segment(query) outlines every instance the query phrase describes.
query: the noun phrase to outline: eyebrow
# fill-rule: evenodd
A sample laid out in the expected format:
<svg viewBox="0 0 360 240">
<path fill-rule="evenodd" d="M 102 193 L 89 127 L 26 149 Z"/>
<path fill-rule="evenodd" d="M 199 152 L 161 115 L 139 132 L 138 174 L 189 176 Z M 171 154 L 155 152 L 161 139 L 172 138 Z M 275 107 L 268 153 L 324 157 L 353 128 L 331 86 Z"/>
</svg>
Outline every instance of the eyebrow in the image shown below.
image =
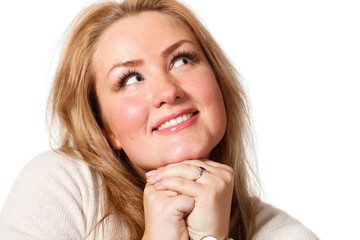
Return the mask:
<svg viewBox="0 0 360 240">
<path fill-rule="evenodd" d="M 133 59 L 135 60 L 130 60 L 123 62 L 117 63 L 112 66 L 108 72 L 107 76 L 108 75 L 115 69 L 121 67 L 136 67 L 141 65 L 145 62 L 144 61 L 143 59 Z M 174 43 L 161 52 L 161 57 L 163 57 L 163 58 L 168 56 L 172 53 L 183 44 L 185 43 L 189 43 L 193 45 L 195 44 L 189 40 L 183 39 L 185 40 L 180 40 Z"/>
<path fill-rule="evenodd" d="M 114 64 L 110 69 L 107 74 L 108 77 L 112 71 L 117 68 L 122 67 L 135 67 L 143 64 L 143 60 L 141 59 L 137 59 L 135 60 L 131 60 L 119 63 Z"/>
<path fill-rule="evenodd" d="M 162 51 L 161 55 L 162 57 L 166 57 L 172 53 L 183 44 L 185 43 L 189 43 L 194 45 L 191 41 L 184 39 L 185 40 L 181 40 L 171 45 L 163 51 Z"/>
</svg>

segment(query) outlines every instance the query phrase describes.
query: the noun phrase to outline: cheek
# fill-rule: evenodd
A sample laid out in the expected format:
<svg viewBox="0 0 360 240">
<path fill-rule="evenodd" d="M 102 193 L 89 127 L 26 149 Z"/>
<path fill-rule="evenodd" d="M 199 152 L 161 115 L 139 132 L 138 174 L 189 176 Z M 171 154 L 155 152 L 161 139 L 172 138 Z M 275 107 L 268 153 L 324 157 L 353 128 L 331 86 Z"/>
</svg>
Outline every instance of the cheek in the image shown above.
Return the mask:
<svg viewBox="0 0 360 240">
<path fill-rule="evenodd" d="M 212 71 L 210 70 L 206 70 L 201 73 L 196 77 L 197 81 L 194 81 L 193 91 L 196 91 L 199 97 L 201 96 L 203 102 L 219 108 L 219 111 L 224 111 L 224 106 L 222 94 L 220 88 Z"/>
<path fill-rule="evenodd" d="M 226 113 L 225 106 L 222 94 L 219 86 L 217 82 L 213 73 L 211 72 L 207 72 L 206 78 L 204 78 L 204 82 L 203 82 L 201 90 L 202 95 L 202 101 L 209 107 L 209 111 L 211 111 L 211 115 L 215 116 L 214 120 L 214 124 L 218 127 L 222 126 L 226 128 Z M 199 94 L 200 96 L 200 91 Z"/>
<path fill-rule="evenodd" d="M 121 141 L 123 136 L 126 136 L 127 140 L 133 138 L 136 133 L 140 131 L 144 128 L 147 117 L 146 116 L 146 110 L 144 106 L 139 101 L 133 100 L 131 101 L 122 99 L 117 102 L 112 103 L 110 107 L 109 105 L 106 110 L 106 118 L 111 130 L 116 137 Z"/>
</svg>

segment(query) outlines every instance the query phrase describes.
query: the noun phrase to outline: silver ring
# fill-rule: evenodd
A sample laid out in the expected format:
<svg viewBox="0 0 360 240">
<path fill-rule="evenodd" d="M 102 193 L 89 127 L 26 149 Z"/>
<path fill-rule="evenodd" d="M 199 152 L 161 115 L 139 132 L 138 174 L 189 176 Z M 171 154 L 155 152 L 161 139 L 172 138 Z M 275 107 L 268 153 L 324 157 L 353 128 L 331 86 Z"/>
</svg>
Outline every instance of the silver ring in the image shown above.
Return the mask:
<svg viewBox="0 0 360 240">
<path fill-rule="evenodd" d="M 203 172 L 207 171 L 205 170 L 207 169 L 201 166 L 198 167 L 199 173 L 196 177 L 195 177 L 193 181 L 195 181 L 199 179 L 203 174 Z"/>
</svg>

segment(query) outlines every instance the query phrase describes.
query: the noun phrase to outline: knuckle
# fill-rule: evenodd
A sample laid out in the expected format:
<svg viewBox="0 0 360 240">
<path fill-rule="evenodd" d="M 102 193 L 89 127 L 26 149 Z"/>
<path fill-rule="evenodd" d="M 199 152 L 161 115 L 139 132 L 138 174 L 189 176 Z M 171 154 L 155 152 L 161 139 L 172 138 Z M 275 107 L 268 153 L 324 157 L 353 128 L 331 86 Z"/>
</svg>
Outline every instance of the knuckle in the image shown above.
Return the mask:
<svg viewBox="0 0 360 240">
<path fill-rule="evenodd" d="M 226 189 L 227 185 L 228 185 L 226 181 L 222 179 L 218 181 L 217 187 L 221 193 L 224 189 Z"/>
<path fill-rule="evenodd" d="M 233 170 L 232 172 L 228 172 L 224 173 L 224 174 L 223 177 L 224 175 L 224 180 L 228 183 L 232 182 L 234 178 Z"/>
<path fill-rule="evenodd" d="M 227 183 L 231 183 L 233 181 L 234 177 L 234 172 L 233 168 L 232 168 L 228 166 L 225 167 L 227 168 L 222 169 L 219 171 L 219 175 L 218 175 L 221 180 L 226 182 Z"/>
<path fill-rule="evenodd" d="M 226 191 L 228 190 L 226 189 L 232 188 L 233 182 L 233 175 L 231 175 L 231 174 L 227 172 L 220 175 L 214 182 L 213 187 L 214 191 L 220 194 Z"/>
<path fill-rule="evenodd" d="M 231 166 L 227 165 L 224 164 L 223 167 L 223 169 L 227 172 L 231 174 L 234 174 L 234 170 Z"/>
<path fill-rule="evenodd" d="M 234 175 L 234 169 L 232 167 L 228 166 L 227 165 L 228 169 L 228 172 L 232 175 Z"/>
<path fill-rule="evenodd" d="M 184 186 L 185 184 L 186 186 L 186 182 L 185 179 L 184 179 L 180 177 L 175 181 L 175 187 L 179 189 L 180 191 Z"/>
</svg>

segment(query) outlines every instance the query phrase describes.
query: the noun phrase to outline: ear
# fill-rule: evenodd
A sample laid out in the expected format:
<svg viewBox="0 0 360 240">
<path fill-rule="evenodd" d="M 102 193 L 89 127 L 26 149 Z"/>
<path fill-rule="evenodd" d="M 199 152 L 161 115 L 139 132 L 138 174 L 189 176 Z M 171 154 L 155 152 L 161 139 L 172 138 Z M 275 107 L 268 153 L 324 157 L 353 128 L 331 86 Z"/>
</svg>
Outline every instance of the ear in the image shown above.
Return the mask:
<svg viewBox="0 0 360 240">
<path fill-rule="evenodd" d="M 113 133 L 108 133 L 107 136 L 109 140 L 112 147 L 116 150 L 122 150 L 122 146 L 120 142 Z"/>
</svg>

